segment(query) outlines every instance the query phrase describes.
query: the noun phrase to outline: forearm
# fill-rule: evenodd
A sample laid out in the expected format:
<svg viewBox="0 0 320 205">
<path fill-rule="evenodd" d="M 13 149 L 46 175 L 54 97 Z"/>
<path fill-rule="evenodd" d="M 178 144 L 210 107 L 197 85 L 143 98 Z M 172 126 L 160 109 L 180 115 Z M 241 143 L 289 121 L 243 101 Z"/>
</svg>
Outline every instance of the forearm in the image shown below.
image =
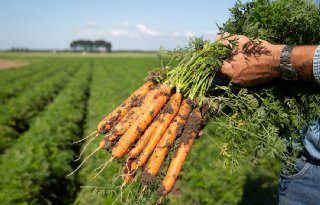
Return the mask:
<svg viewBox="0 0 320 205">
<path fill-rule="evenodd" d="M 246 36 L 238 35 L 228 37 L 228 40 L 224 39 L 218 40 L 225 45 L 230 45 L 230 40 L 238 40 L 238 46 L 232 57 L 224 62 L 220 70 L 222 74 L 230 78 L 233 83 L 243 86 L 248 87 L 267 82 L 276 78 L 292 79 L 289 76 L 285 76 L 282 71 L 291 71 L 289 70 L 282 70 L 288 68 L 282 68 L 280 73 L 280 59 L 284 45 L 274 45 L 261 39 L 260 44 L 256 45 L 251 42 Z M 319 63 L 320 55 L 318 52 L 315 64 L 315 70 L 314 67 L 314 58 L 317 47 L 315 44 L 310 46 L 295 46 L 292 51 L 291 56 L 291 63 L 293 67 L 298 70 L 298 80 L 304 81 L 315 82 L 317 81 L 320 86 L 320 70 Z M 313 76 L 316 75 L 316 78 Z"/>
</svg>

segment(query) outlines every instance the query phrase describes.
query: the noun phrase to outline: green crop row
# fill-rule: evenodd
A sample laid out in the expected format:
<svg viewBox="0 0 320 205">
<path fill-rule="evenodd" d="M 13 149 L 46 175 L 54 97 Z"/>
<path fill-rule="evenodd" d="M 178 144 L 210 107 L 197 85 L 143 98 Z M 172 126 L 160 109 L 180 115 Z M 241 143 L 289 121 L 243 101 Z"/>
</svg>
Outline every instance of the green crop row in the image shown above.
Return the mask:
<svg viewBox="0 0 320 205">
<path fill-rule="evenodd" d="M 89 134 L 94 131 L 98 123 L 101 119 L 115 108 L 137 88 L 141 85 L 149 70 L 160 63 L 157 58 L 145 58 L 111 59 L 97 61 L 97 63 L 94 67 L 93 80 L 90 90 L 90 99 L 88 105 L 88 114 L 86 124 L 86 129 L 85 134 Z M 82 188 L 78 194 L 74 204 L 78 205 L 93 204 L 110 204 L 120 195 L 114 195 L 115 187 L 112 183 L 113 177 L 118 174 L 121 162 L 114 161 L 111 166 L 107 168 L 98 176 L 93 181 L 92 178 L 98 173 L 93 171 L 96 168 L 110 158 L 110 154 L 103 150 L 101 150 L 85 163 L 79 174 L 79 181 L 83 184 Z M 85 157 L 97 148 L 99 141 L 103 136 L 101 135 L 89 145 L 85 153 Z"/>
<path fill-rule="evenodd" d="M 20 75 L 17 75 L 16 78 L 20 78 L 20 79 L 11 83 L 4 84 L 0 89 L 0 104 L 4 104 L 14 97 L 18 96 L 20 94 L 25 90 L 32 88 L 33 86 L 37 86 L 37 84 L 42 82 L 48 78 L 48 77 L 52 76 L 58 72 L 60 72 L 60 68 L 64 66 L 63 65 L 57 64 L 48 68 L 44 68 L 44 69 L 28 77 L 20 77 Z"/>
<path fill-rule="evenodd" d="M 38 115 L 54 98 L 61 90 L 71 78 L 73 74 L 77 67 L 73 65 L 68 65 L 68 67 L 62 71 L 61 69 L 57 69 L 58 73 L 55 75 L 38 84 L 33 88 L 28 89 L 24 92 L 20 96 L 9 101 L 5 104 L 0 107 L 1 118 L 0 119 L 0 152 L 1 152 L 12 144 L 13 140 L 17 138 L 19 134 L 23 133 L 24 131 L 28 129 L 30 125 L 31 119 Z"/>
<path fill-rule="evenodd" d="M 0 87 L 2 87 L 4 85 L 13 83 L 13 82 L 21 80 L 23 78 L 27 78 L 35 74 L 36 73 L 41 72 L 46 69 L 49 68 L 52 62 L 53 61 L 44 61 L 42 62 L 38 62 L 28 65 L 23 66 L 18 68 L 14 68 L 2 70 L 0 72 L 1 73 L 0 78 Z"/>
<path fill-rule="evenodd" d="M 1 204 L 7 205 L 12 204 L 67 204 L 73 199 L 73 195 L 77 190 L 75 177 L 66 177 L 67 174 L 72 171 L 73 167 L 74 150 L 72 150 L 72 141 L 78 140 L 82 133 L 82 128 L 85 117 L 89 88 L 91 80 L 91 67 L 87 64 L 78 69 L 72 80 L 66 86 L 48 107 L 44 113 L 36 118 L 30 129 L 17 140 L 15 144 L 2 155 L 0 159 L 0 179 L 0 198 Z"/>
</svg>

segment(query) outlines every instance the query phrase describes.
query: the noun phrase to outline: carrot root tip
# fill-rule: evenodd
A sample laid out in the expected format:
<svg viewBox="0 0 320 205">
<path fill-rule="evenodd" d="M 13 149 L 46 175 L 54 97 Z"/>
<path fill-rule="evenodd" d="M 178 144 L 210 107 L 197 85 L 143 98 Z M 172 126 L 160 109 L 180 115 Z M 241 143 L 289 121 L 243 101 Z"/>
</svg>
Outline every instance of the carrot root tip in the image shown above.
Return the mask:
<svg viewBox="0 0 320 205">
<path fill-rule="evenodd" d="M 76 171 L 80 169 L 83 164 L 95 153 L 100 150 L 99 146 L 98 148 L 94 150 L 91 154 L 86 157 L 76 169 L 66 176 L 68 177 L 75 173 Z"/>
<path fill-rule="evenodd" d="M 96 131 L 93 132 L 85 137 L 77 141 L 73 142 L 73 144 L 76 144 L 81 142 L 84 141 L 90 137 L 94 134 L 98 132 Z"/>
<path fill-rule="evenodd" d="M 102 174 L 102 172 L 107 166 L 111 164 L 114 158 L 115 157 L 112 157 L 103 164 L 95 169 L 94 172 L 98 171 L 100 168 L 100 171 L 91 179 L 95 179 L 101 172 Z"/>
<path fill-rule="evenodd" d="M 94 137 L 90 139 L 88 143 L 85 145 L 78 158 L 73 161 L 79 161 L 81 157 L 87 148 L 90 143 L 95 139 L 96 139 L 96 137 L 100 134 L 97 133 Z"/>
</svg>

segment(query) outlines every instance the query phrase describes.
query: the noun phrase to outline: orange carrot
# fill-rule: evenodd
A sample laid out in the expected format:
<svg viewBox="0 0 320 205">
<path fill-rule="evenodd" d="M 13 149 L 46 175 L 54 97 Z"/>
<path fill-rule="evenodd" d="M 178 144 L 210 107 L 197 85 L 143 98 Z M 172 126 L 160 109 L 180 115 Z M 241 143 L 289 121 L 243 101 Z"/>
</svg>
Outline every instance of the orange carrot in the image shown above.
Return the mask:
<svg viewBox="0 0 320 205">
<path fill-rule="evenodd" d="M 161 196 L 164 196 L 170 192 L 174 185 L 181 169 L 188 153 L 192 146 L 195 139 L 198 135 L 202 127 L 203 122 L 202 121 L 202 117 L 201 113 L 199 109 L 195 109 L 191 114 L 189 118 L 182 134 L 180 138 L 180 144 L 176 151 L 173 155 L 174 155 L 172 160 L 170 163 L 168 170 L 164 179 L 161 185 L 158 190 L 158 194 Z"/>
<path fill-rule="evenodd" d="M 123 135 L 134 121 L 138 118 L 142 111 L 146 108 L 147 104 L 151 102 L 153 98 L 157 91 L 158 90 L 152 90 L 147 93 L 142 102 L 142 105 L 138 107 L 135 107 L 134 112 L 133 114 L 131 111 L 134 108 L 131 108 L 131 110 L 123 118 L 111 131 L 112 134 L 108 138 L 110 142 L 111 143 L 115 142 L 117 138 L 121 135 Z"/>
<path fill-rule="evenodd" d="M 156 176 L 166 156 L 168 151 L 171 147 L 173 144 L 175 139 L 180 135 L 185 124 L 186 123 L 189 116 L 192 108 L 191 101 L 187 99 L 185 99 L 182 103 L 178 113 L 175 117 L 173 121 L 168 128 L 165 133 L 161 138 L 154 151 L 148 161 L 148 162 L 145 167 L 145 174 L 143 175 L 147 174 L 152 176 Z M 151 183 L 152 182 L 147 179 L 152 179 L 152 177 L 144 177 L 144 181 L 143 179 L 142 182 L 143 184 L 147 185 Z"/>
<path fill-rule="evenodd" d="M 133 107 L 123 118 L 116 126 L 111 129 L 112 136 L 111 134 L 108 138 L 108 139 L 110 142 L 111 143 L 115 142 L 119 136 L 124 134 L 125 132 L 130 126 L 133 121 L 135 121 L 139 114 L 139 107 Z"/>
<path fill-rule="evenodd" d="M 142 166 L 144 165 L 156 146 L 160 139 L 161 138 L 173 119 L 176 115 L 180 107 L 182 96 L 180 93 L 175 93 L 170 99 L 169 101 L 163 110 L 158 120 L 159 121 L 158 125 L 149 141 L 139 156 L 132 164 L 132 170 L 136 170 L 137 168 Z"/>
<path fill-rule="evenodd" d="M 140 100 L 142 96 L 146 94 L 154 85 L 153 81 L 148 81 L 145 83 L 133 93 L 119 106 L 103 119 L 100 122 L 97 127 L 97 132 L 105 134 L 106 133 L 110 130 L 112 126 L 116 124 L 128 111 L 132 106 L 137 99 Z"/>
<path fill-rule="evenodd" d="M 133 107 L 125 116 L 111 131 L 113 134 L 120 135 L 124 134 L 126 130 L 127 130 L 129 126 L 138 116 L 139 107 Z"/>
<path fill-rule="evenodd" d="M 167 101 L 171 91 L 171 89 L 168 85 L 162 84 L 157 90 L 152 99 L 143 106 L 143 109 L 140 116 L 137 119 L 120 139 L 113 149 L 112 154 L 113 158 L 120 158 L 124 156 L 127 152 L 129 148 L 135 141 L 144 131 L 149 125 Z"/>
<path fill-rule="evenodd" d="M 103 139 L 106 143 L 105 149 L 110 149 L 115 143 L 119 136 L 124 134 L 135 120 L 138 118 L 141 113 L 145 108 L 152 100 L 154 96 L 157 92 L 157 89 L 156 89 L 148 92 L 143 100 L 142 104 L 140 107 L 136 107 L 135 114 L 131 115 L 130 118 L 131 118 L 129 123 L 127 119 L 125 119 L 127 115 L 128 118 L 131 112 L 131 111 L 128 112 L 119 123 L 112 128 L 111 133 L 107 134 Z M 123 127 L 123 126 L 128 126 L 125 130 Z M 125 125 L 122 124 L 126 121 Z"/>
<path fill-rule="evenodd" d="M 129 158 L 134 158 L 138 156 L 146 145 L 152 136 L 152 135 L 157 127 L 158 125 L 158 121 L 156 118 L 149 126 L 140 138 L 135 145 L 130 151 L 128 154 L 129 156 Z"/>
</svg>

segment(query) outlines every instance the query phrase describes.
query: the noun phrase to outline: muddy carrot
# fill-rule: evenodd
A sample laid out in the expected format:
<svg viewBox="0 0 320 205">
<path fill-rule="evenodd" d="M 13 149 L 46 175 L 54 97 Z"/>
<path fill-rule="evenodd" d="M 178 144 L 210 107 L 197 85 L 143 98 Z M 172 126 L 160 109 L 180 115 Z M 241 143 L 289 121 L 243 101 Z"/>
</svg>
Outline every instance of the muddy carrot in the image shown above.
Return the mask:
<svg viewBox="0 0 320 205">
<path fill-rule="evenodd" d="M 142 105 L 138 107 L 134 107 L 137 108 L 133 110 L 134 112 L 133 114 L 131 111 L 133 109 L 132 107 L 130 111 L 130 112 L 127 113 L 119 123 L 112 128 L 111 133 L 112 133 L 111 136 L 108 137 L 109 142 L 111 143 L 115 142 L 115 141 L 119 136 L 124 134 L 135 120 L 138 118 L 142 111 L 146 109 L 146 107 L 152 100 L 157 91 L 157 89 L 154 90 L 150 91 L 145 95 L 145 96 L 142 102 Z M 124 119 L 126 118 L 126 115 L 128 119 Z"/>
<path fill-rule="evenodd" d="M 128 154 L 130 158 L 134 158 L 138 156 L 146 145 L 152 136 L 152 135 L 157 127 L 158 125 L 158 121 L 157 119 L 153 119 L 155 120 L 149 126 L 140 138 L 135 145 L 130 151 Z"/>
<path fill-rule="evenodd" d="M 129 121 L 125 120 L 126 115 L 116 126 L 112 128 L 112 129 L 110 134 L 107 134 L 104 140 L 107 142 L 108 148 L 111 148 L 119 137 L 119 136 L 124 134 L 129 128 L 134 121 L 138 118 L 141 113 L 152 100 L 157 91 L 156 89 L 148 92 L 143 100 L 142 105 L 135 110 L 135 114 L 131 115 L 130 118 L 131 118 Z M 131 112 L 130 110 L 129 114 Z M 126 116 L 128 114 L 127 112 Z"/>
<path fill-rule="evenodd" d="M 129 128 L 133 121 L 135 121 L 139 114 L 139 107 L 134 107 L 130 109 L 130 110 L 117 125 L 110 130 L 111 134 L 108 138 L 108 139 L 110 142 L 111 143 L 116 141 L 119 136 L 124 134 L 127 129 Z"/>
<path fill-rule="evenodd" d="M 112 156 L 115 158 L 120 158 L 124 156 L 130 147 L 140 135 L 149 125 L 168 100 L 168 96 L 170 95 L 171 89 L 169 86 L 162 84 L 157 90 L 151 101 L 147 103 L 142 111 L 140 116 L 137 119 L 120 139 L 113 149 L 112 152 Z"/>
<path fill-rule="evenodd" d="M 149 141 L 139 156 L 132 164 L 132 170 L 136 170 L 137 168 L 142 166 L 144 165 L 156 146 L 162 136 L 176 115 L 180 107 L 182 97 L 180 93 L 175 93 L 170 99 L 168 103 L 166 105 L 158 119 L 159 122 L 157 127 Z"/>
<path fill-rule="evenodd" d="M 119 106 L 103 119 L 100 122 L 97 127 L 97 132 L 105 134 L 106 133 L 110 130 L 112 126 L 118 122 L 128 111 L 132 106 L 131 104 L 135 102 L 138 99 L 149 91 L 154 85 L 153 81 L 148 81 L 145 83 L 133 93 Z"/>
<path fill-rule="evenodd" d="M 154 151 L 148 161 L 146 165 L 144 170 L 143 175 L 150 175 L 147 177 L 141 177 L 142 181 L 143 184 L 147 185 L 151 183 L 151 179 L 155 177 L 159 170 L 166 156 L 168 151 L 171 147 L 173 144 L 175 139 L 180 135 L 187 120 L 191 112 L 192 107 L 191 102 L 190 100 L 186 99 L 182 101 L 182 103 L 177 115 L 175 117 L 173 121 L 168 128 L 165 133 L 161 138 Z"/>
<path fill-rule="evenodd" d="M 174 152 L 172 161 L 171 161 L 165 177 L 161 185 L 158 190 L 158 195 L 163 196 L 164 196 L 169 193 L 172 189 L 175 183 L 181 169 L 188 153 L 192 146 L 195 139 L 198 135 L 202 127 L 203 122 L 202 121 L 202 117 L 201 113 L 199 109 L 195 109 L 191 114 L 189 118 L 182 134 L 181 135 L 180 140 L 180 144 L 177 149 L 176 152 Z"/>
</svg>

